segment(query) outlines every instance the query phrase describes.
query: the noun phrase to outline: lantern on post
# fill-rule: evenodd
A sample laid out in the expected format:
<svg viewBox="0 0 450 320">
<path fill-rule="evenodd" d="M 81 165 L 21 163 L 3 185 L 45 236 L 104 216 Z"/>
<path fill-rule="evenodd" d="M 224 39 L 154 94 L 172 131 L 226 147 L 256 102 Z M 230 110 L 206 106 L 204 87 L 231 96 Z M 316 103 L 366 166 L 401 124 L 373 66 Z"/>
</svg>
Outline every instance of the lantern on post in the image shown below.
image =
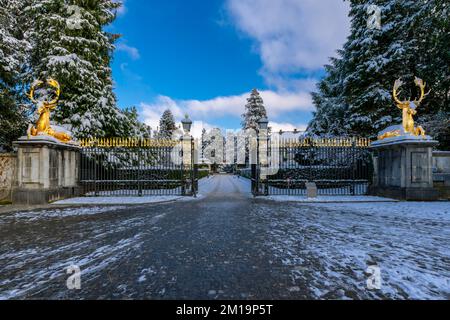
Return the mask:
<svg viewBox="0 0 450 320">
<path fill-rule="evenodd" d="M 182 122 L 183 129 L 185 133 L 185 134 L 189 134 L 191 129 L 192 123 L 192 121 L 190 120 L 188 115 L 186 114 L 184 119 L 180 122 Z"/>
<path fill-rule="evenodd" d="M 263 130 L 267 130 L 268 128 L 268 123 L 269 123 L 268 119 L 264 117 L 265 118 L 262 118 L 258 121 L 259 129 Z"/>
</svg>

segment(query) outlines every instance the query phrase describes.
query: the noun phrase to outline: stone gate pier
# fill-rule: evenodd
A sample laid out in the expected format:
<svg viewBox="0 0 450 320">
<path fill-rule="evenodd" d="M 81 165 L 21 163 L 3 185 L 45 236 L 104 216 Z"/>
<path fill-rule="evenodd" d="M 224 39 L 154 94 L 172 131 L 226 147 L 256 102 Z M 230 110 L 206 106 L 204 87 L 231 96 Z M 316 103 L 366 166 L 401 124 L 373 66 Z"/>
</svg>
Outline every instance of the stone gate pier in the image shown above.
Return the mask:
<svg viewBox="0 0 450 320">
<path fill-rule="evenodd" d="M 439 199 L 439 192 L 433 187 L 433 147 L 439 143 L 428 137 L 404 136 L 377 141 L 371 144 L 374 151 L 374 167 L 375 171 L 373 185 L 370 192 L 375 195 L 403 200 L 431 201 Z"/>
<path fill-rule="evenodd" d="M 30 205 L 43 204 L 79 195 L 80 191 L 78 183 L 80 155 L 78 146 L 62 143 L 55 139 L 45 136 L 23 137 L 14 143 L 17 148 L 17 177 L 12 189 L 12 202 L 15 204 L 21 204 Z"/>
</svg>

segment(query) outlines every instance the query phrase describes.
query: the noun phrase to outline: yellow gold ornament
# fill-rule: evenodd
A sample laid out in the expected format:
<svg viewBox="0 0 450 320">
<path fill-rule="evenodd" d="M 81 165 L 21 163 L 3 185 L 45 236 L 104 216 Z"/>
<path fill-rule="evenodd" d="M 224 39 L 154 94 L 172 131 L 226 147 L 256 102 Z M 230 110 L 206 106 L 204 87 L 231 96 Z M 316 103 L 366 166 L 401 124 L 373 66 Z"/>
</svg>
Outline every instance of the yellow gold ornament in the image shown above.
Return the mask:
<svg viewBox="0 0 450 320">
<path fill-rule="evenodd" d="M 35 100 L 34 95 L 35 89 L 45 83 L 42 81 L 36 81 L 31 88 L 29 95 L 30 100 L 38 106 L 38 110 L 39 118 L 35 126 L 31 126 L 28 131 L 28 137 L 33 136 L 37 136 L 42 134 L 54 137 L 62 142 L 70 142 L 72 139 L 70 135 L 64 132 L 58 132 L 53 129 L 50 124 L 50 115 L 51 111 L 55 109 L 61 92 L 59 83 L 53 79 L 48 79 L 46 82 L 49 86 L 55 89 L 55 94 L 56 96 L 53 100 L 40 102 Z"/>
</svg>

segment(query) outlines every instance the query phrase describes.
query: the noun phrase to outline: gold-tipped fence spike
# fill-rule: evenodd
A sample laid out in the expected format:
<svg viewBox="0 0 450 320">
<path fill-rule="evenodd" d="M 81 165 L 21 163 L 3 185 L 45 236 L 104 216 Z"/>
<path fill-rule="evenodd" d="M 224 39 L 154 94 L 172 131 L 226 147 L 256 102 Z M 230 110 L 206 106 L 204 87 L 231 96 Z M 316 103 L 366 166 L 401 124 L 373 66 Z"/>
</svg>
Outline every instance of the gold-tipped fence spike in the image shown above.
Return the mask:
<svg viewBox="0 0 450 320">
<path fill-rule="evenodd" d="M 80 138 L 80 146 L 83 148 L 91 148 L 95 147 L 104 148 L 112 148 L 157 147 L 175 147 L 179 142 L 178 140 L 160 139 L 136 137 L 111 137 L 107 138 Z M 338 147 L 342 148 L 352 147 L 367 148 L 371 146 L 371 139 L 369 138 L 354 137 L 316 138 L 312 138 L 311 137 L 299 139 L 291 138 L 281 139 L 280 146 L 284 148 L 319 147 Z"/>
</svg>

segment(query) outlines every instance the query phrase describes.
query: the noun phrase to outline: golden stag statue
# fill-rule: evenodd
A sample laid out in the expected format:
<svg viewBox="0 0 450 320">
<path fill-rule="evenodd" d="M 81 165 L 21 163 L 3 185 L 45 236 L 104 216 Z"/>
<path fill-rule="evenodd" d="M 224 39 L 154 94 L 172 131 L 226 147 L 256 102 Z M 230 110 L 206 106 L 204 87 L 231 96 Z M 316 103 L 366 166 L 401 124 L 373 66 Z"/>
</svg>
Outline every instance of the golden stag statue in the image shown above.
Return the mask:
<svg viewBox="0 0 450 320">
<path fill-rule="evenodd" d="M 71 137 L 68 133 L 62 132 L 58 132 L 53 129 L 50 124 L 50 115 L 51 111 L 55 109 L 61 92 L 59 83 L 53 79 L 49 79 L 45 82 L 56 90 L 55 92 L 56 96 L 52 101 L 45 101 L 41 102 L 35 100 L 34 93 L 37 87 L 42 85 L 45 83 L 42 81 L 37 81 L 33 84 L 31 89 L 29 95 L 30 100 L 38 106 L 38 111 L 39 118 L 35 126 L 30 126 L 28 130 L 28 137 L 33 136 L 44 135 L 48 135 L 54 137 L 62 142 L 66 143 L 71 141 Z"/>
<path fill-rule="evenodd" d="M 379 136 L 378 139 L 381 140 L 392 137 L 395 137 L 403 135 L 407 135 L 420 136 L 425 137 L 425 130 L 420 126 L 415 127 L 413 116 L 417 114 L 417 109 L 420 105 L 429 92 L 425 94 L 425 89 L 426 85 L 422 79 L 416 77 L 414 82 L 420 89 L 420 98 L 412 101 L 408 100 L 402 101 L 398 98 L 398 94 L 400 93 L 399 88 L 404 84 L 400 79 L 396 80 L 393 90 L 393 97 L 396 104 L 398 108 L 402 110 L 402 126 L 392 126 L 383 131 Z"/>
</svg>

